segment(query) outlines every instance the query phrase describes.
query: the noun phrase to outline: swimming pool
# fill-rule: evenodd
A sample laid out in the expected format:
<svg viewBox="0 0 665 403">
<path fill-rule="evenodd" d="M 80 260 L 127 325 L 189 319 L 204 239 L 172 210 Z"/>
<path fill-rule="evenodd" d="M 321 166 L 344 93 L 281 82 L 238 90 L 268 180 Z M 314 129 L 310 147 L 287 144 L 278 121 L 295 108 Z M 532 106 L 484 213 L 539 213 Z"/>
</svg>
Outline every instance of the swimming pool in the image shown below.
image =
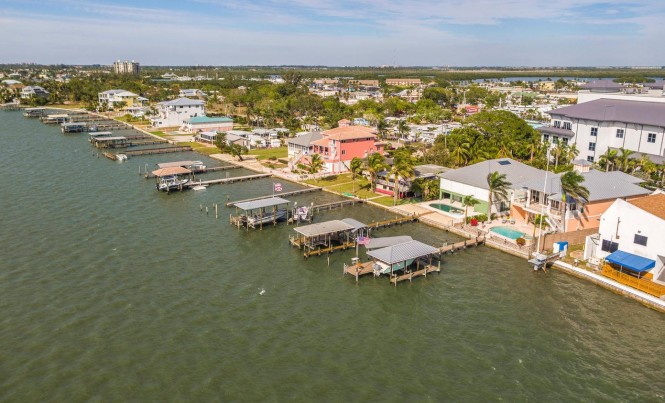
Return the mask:
<svg viewBox="0 0 665 403">
<path fill-rule="evenodd" d="M 489 230 L 500 235 L 514 240 L 521 237 L 525 239 L 532 239 L 532 237 L 523 232 L 520 231 L 512 227 L 506 226 L 496 226 L 498 227 L 493 227 Z"/>
<path fill-rule="evenodd" d="M 431 203 L 430 206 L 437 209 L 442 211 L 445 212 L 458 215 L 463 215 L 464 211 L 463 210 L 446 204 L 438 203 Z"/>
</svg>

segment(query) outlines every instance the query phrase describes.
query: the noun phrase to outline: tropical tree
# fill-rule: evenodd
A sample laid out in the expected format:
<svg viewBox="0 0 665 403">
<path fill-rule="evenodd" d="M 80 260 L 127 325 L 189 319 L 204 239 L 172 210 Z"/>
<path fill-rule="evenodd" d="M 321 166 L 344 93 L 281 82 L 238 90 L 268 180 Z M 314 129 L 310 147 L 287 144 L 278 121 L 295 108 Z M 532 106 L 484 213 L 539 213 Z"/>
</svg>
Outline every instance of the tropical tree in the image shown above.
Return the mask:
<svg viewBox="0 0 665 403">
<path fill-rule="evenodd" d="M 373 192 L 376 188 L 376 180 L 378 173 L 388 168 L 385 162 L 385 158 L 381 154 L 377 153 L 371 153 L 367 159 L 366 165 L 366 169 L 370 176 L 371 186 Z"/>
<path fill-rule="evenodd" d="M 399 190 L 399 179 L 408 179 L 413 177 L 415 173 L 414 170 L 414 165 L 410 158 L 395 158 L 394 163 L 390 171 L 393 177 L 394 181 L 394 205 L 396 205 L 399 198 L 400 191 Z"/>
<path fill-rule="evenodd" d="M 323 166 L 324 163 L 322 158 L 320 154 L 312 154 L 311 159 L 309 167 L 309 173 L 314 174 L 320 171 Z"/>
<path fill-rule="evenodd" d="M 616 162 L 618 151 L 608 148 L 605 153 L 601 155 L 599 159 L 598 164 L 607 171 L 609 171 L 611 165 L 613 169 L 613 171 L 616 166 Z"/>
<path fill-rule="evenodd" d="M 627 172 L 630 166 L 630 160 L 629 162 L 630 157 L 633 153 L 633 151 L 625 149 L 622 147 L 623 148 L 619 148 L 620 155 L 618 155 L 616 161 L 618 165 L 618 168 L 622 171 Z"/>
<path fill-rule="evenodd" d="M 377 131 L 379 136 L 379 140 L 385 138 L 386 133 L 389 127 L 389 126 L 388 122 L 384 119 L 381 118 L 377 123 Z"/>
<path fill-rule="evenodd" d="M 245 155 L 248 151 L 247 147 L 242 146 L 234 143 L 229 146 L 228 150 L 231 155 L 235 156 L 240 160 L 238 161 L 243 161 L 242 154 L 245 153 Z"/>
<path fill-rule="evenodd" d="M 409 132 L 409 127 L 407 122 L 405 121 L 407 120 L 401 120 L 398 122 L 397 129 L 401 139 L 402 138 L 403 138 L 405 134 Z"/>
<path fill-rule="evenodd" d="M 577 204 L 583 205 L 588 201 L 590 193 L 588 189 L 582 185 L 584 181 L 584 177 L 576 171 L 569 171 L 561 176 L 560 180 L 561 184 L 562 200 L 564 206 L 563 217 L 563 231 L 566 232 L 566 214 L 569 201 L 573 201 Z"/>
<path fill-rule="evenodd" d="M 220 151 L 220 152 L 224 153 L 228 151 L 229 147 L 227 140 L 227 134 L 224 132 L 218 132 L 216 137 L 215 140 L 215 145 Z"/>
<path fill-rule="evenodd" d="M 355 181 L 357 176 L 361 175 L 364 168 L 363 160 L 357 157 L 355 157 L 351 160 L 350 165 L 350 170 L 352 175 L 353 187 L 353 193 L 355 193 Z"/>
<path fill-rule="evenodd" d="M 501 174 L 497 171 L 493 171 L 487 175 L 488 193 L 488 216 L 491 220 L 492 214 L 493 200 L 498 199 L 506 200 L 508 196 L 508 190 L 512 184 L 506 178 L 506 174 Z"/>
<path fill-rule="evenodd" d="M 470 148 L 471 147 L 470 143 L 461 139 L 456 139 L 455 141 L 451 141 L 450 148 L 450 153 L 454 161 L 456 166 L 463 166 L 468 161 Z"/>
<path fill-rule="evenodd" d="M 481 202 L 475 198 L 471 195 L 467 195 L 469 196 L 464 196 L 462 200 L 462 204 L 465 208 L 464 215 L 464 223 L 467 223 L 468 209 L 468 207 L 472 207 Z"/>
</svg>

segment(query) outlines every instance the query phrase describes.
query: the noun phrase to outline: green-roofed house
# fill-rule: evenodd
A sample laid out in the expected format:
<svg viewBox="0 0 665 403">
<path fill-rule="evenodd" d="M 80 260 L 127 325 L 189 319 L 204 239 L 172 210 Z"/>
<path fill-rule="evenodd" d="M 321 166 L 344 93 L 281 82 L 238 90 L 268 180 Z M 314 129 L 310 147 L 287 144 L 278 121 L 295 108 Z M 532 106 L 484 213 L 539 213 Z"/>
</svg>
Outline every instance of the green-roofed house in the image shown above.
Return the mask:
<svg viewBox="0 0 665 403">
<path fill-rule="evenodd" d="M 228 131 L 233 129 L 233 119 L 226 117 L 195 116 L 190 118 L 183 126 L 184 130 L 190 133 L 211 132 L 219 132 Z"/>
</svg>

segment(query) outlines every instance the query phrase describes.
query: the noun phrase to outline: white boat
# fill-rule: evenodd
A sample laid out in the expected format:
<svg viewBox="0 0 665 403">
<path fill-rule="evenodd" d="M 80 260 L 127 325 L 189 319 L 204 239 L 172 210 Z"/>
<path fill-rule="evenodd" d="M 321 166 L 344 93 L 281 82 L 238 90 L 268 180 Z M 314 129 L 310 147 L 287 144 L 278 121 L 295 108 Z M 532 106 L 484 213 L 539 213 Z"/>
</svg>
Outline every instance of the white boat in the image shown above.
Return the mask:
<svg viewBox="0 0 665 403">
<path fill-rule="evenodd" d="M 183 190 L 188 182 L 189 184 L 189 179 L 181 179 L 176 175 L 165 176 L 160 178 L 160 181 L 156 185 L 157 189 L 160 191 Z"/>
<path fill-rule="evenodd" d="M 196 191 L 205 190 L 206 190 L 207 186 L 208 185 L 194 185 L 196 186 L 192 186 L 191 189 Z"/>
<path fill-rule="evenodd" d="M 305 221 L 308 219 L 309 209 L 307 206 L 301 206 L 296 209 L 295 214 L 295 220 L 298 221 Z"/>
<path fill-rule="evenodd" d="M 272 223 L 278 221 L 285 219 L 287 214 L 287 209 L 278 209 L 274 211 L 267 211 L 262 215 L 257 214 L 246 216 L 247 223 L 254 226 L 262 224 Z"/>
<path fill-rule="evenodd" d="M 120 162 L 125 161 L 129 158 L 128 157 L 126 154 L 117 154 L 116 156 L 116 160 Z"/>
</svg>

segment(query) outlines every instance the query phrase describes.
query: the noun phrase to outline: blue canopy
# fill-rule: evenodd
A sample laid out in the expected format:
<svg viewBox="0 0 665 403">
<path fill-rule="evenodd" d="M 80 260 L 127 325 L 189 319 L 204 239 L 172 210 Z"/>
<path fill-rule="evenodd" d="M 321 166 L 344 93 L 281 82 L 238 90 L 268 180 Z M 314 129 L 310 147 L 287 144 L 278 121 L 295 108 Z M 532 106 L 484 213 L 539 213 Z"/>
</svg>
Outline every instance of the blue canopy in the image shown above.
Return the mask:
<svg viewBox="0 0 665 403">
<path fill-rule="evenodd" d="M 654 267 L 655 267 L 655 261 L 636 255 L 619 250 L 617 250 L 605 258 L 606 261 L 616 264 L 636 272 L 646 271 Z"/>
</svg>

